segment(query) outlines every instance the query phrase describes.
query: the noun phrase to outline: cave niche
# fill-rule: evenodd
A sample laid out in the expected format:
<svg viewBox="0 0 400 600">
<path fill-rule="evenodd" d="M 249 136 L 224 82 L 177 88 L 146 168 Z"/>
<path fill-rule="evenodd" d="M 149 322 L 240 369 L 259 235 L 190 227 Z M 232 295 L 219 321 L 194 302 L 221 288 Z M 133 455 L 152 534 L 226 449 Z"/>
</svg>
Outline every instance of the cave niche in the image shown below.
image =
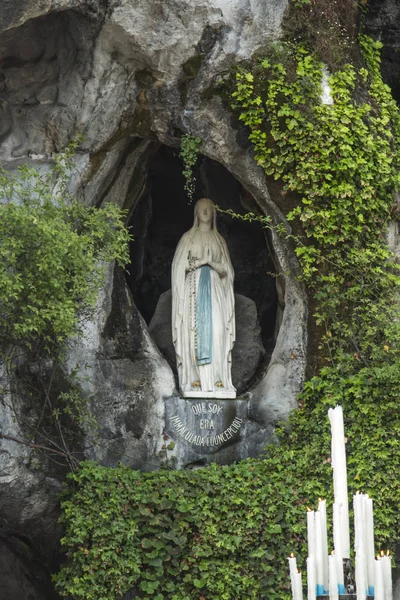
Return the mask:
<svg viewBox="0 0 400 600">
<path fill-rule="evenodd" d="M 182 235 L 192 226 L 194 202 L 201 197 L 208 197 L 223 209 L 231 209 L 236 213 L 257 212 L 255 201 L 224 166 L 204 156 L 200 156 L 195 170 L 196 186 L 193 203 L 189 203 L 184 187 L 181 162 L 178 150 L 161 145 L 150 161 L 146 186 L 134 209 L 129 222 L 134 238 L 131 248 L 131 264 L 129 268 L 128 282 L 136 304 L 148 325 L 151 321 L 161 296 L 171 288 L 171 266 L 176 247 Z M 278 296 L 276 286 L 276 269 L 270 249 L 269 231 L 262 228 L 261 224 L 233 218 L 229 215 L 218 213 L 217 219 L 219 232 L 223 235 L 227 243 L 235 273 L 234 292 L 254 302 L 261 331 L 261 340 L 265 351 L 257 369 L 258 373 L 264 372 L 275 343 L 277 332 Z M 174 368 L 172 354 L 160 347 L 170 364 Z"/>
</svg>

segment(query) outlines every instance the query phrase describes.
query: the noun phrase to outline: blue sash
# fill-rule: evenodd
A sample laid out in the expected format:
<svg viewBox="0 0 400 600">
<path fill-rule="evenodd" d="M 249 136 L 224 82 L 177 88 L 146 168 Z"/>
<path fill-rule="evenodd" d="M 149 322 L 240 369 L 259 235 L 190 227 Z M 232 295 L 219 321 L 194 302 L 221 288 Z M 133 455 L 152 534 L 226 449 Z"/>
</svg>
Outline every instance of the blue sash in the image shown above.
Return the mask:
<svg viewBox="0 0 400 600">
<path fill-rule="evenodd" d="M 197 365 L 211 364 L 212 360 L 212 311 L 211 288 L 211 267 L 205 264 L 201 269 L 198 286 L 196 302 L 196 357 Z"/>
</svg>

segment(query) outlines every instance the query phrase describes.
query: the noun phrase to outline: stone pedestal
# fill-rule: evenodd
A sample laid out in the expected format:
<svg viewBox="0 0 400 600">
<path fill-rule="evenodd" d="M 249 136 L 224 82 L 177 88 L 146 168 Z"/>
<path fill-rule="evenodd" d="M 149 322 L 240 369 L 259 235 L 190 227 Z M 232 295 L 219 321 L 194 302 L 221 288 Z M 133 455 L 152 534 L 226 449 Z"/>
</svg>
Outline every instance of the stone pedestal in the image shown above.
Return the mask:
<svg viewBox="0 0 400 600">
<path fill-rule="evenodd" d="M 211 399 L 203 398 L 189 399 L 178 397 L 174 397 L 165 400 L 165 432 L 176 444 L 176 457 L 180 466 L 189 466 L 193 464 L 203 465 L 213 462 L 230 462 L 241 459 L 244 446 L 247 457 L 253 453 L 248 448 L 254 445 L 254 456 L 260 451 L 259 445 L 265 443 L 266 437 L 266 431 L 263 425 L 249 418 L 249 399 Z"/>
</svg>

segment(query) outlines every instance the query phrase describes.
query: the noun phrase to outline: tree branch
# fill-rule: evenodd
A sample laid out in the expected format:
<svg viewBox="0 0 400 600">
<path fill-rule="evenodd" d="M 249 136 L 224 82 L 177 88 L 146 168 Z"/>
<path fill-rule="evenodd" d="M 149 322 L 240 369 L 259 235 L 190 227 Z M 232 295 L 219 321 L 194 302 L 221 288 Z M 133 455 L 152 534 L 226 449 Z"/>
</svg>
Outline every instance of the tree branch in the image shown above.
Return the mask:
<svg viewBox="0 0 400 600">
<path fill-rule="evenodd" d="M 54 453 L 67 458 L 72 458 L 76 461 L 75 457 L 74 457 L 69 453 L 58 450 L 39 444 L 34 443 L 19 439 L 14 437 L 0 432 L 0 438 L 12 441 L 35 449 L 39 449 L 48 452 Z"/>
</svg>

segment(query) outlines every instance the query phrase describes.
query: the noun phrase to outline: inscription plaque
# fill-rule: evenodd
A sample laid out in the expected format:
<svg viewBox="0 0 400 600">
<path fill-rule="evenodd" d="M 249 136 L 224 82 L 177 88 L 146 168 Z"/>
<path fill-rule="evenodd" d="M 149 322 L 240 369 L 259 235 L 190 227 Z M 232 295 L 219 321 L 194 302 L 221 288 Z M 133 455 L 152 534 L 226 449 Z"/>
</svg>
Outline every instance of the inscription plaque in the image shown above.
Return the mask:
<svg viewBox="0 0 400 600">
<path fill-rule="evenodd" d="M 215 452 L 223 446 L 231 444 L 237 441 L 244 435 L 247 419 L 247 400 L 208 399 L 198 400 L 178 398 L 171 398 L 165 401 L 166 409 L 166 432 L 177 444 L 187 446 L 195 453 Z"/>
</svg>

